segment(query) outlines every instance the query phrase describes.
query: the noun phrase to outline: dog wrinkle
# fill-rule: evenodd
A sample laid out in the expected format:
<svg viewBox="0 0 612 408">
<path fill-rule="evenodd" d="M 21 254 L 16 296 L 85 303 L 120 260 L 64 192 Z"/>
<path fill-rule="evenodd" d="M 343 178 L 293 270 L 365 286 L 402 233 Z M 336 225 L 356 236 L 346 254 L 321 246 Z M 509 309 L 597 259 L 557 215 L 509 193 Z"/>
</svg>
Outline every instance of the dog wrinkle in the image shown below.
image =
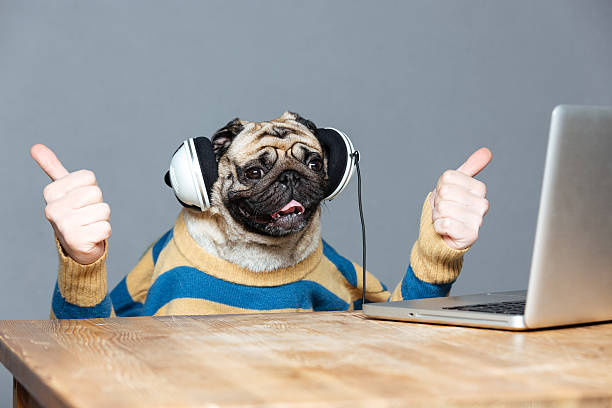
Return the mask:
<svg viewBox="0 0 612 408">
<path fill-rule="evenodd" d="M 286 135 L 291 133 L 291 130 L 288 129 L 284 127 L 274 126 L 272 130 L 273 130 L 275 136 L 282 138 L 284 138 Z"/>
</svg>

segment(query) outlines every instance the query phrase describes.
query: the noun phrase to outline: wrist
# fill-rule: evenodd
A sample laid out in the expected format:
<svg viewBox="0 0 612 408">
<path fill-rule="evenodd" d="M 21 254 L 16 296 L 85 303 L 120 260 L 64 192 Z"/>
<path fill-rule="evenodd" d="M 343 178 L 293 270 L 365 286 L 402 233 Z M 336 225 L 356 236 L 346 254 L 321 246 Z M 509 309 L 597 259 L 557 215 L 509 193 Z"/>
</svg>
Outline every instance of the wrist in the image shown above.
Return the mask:
<svg viewBox="0 0 612 408">
<path fill-rule="evenodd" d="M 85 266 L 90 265 L 95 263 L 105 254 L 106 250 L 106 241 L 103 241 L 97 244 L 91 251 L 87 252 L 77 251 L 72 249 L 64 243 L 62 239 L 58 238 L 57 239 L 60 245 L 61 246 L 57 249 L 61 251 L 63 255 L 72 259 L 72 260 L 80 265 Z"/>
<path fill-rule="evenodd" d="M 432 208 L 430 204 L 431 193 L 426 199 L 423 205 L 420 224 L 419 238 L 412 248 L 410 260 L 411 265 L 416 276 L 423 281 L 436 284 L 441 284 L 453 282 L 459 276 L 463 261 L 463 256 L 469 248 L 459 249 L 452 248 L 433 228 L 432 215 Z"/>
<path fill-rule="evenodd" d="M 86 307 L 94 306 L 104 299 L 107 293 L 107 286 L 106 267 L 105 263 L 107 255 L 107 245 L 104 241 L 104 251 L 102 255 L 92 263 L 88 264 L 83 264 L 79 263 L 67 254 L 62 247 L 60 241 L 56 238 L 56 244 L 58 252 L 59 262 L 59 268 L 57 281 L 60 292 L 63 298 L 68 302 L 75 305 Z"/>
</svg>

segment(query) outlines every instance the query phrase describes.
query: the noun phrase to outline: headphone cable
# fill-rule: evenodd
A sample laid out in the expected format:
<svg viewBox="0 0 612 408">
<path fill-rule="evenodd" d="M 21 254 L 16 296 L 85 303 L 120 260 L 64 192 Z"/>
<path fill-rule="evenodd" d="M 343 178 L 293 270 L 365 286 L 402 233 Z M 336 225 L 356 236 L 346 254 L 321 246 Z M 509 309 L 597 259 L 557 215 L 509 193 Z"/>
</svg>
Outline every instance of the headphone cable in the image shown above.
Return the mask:
<svg viewBox="0 0 612 408">
<path fill-rule="evenodd" d="M 359 162 L 360 156 L 359 151 L 355 151 L 352 155 L 354 156 L 358 179 L 358 203 L 362 234 L 362 308 L 366 301 L 366 231 L 364 218 L 362 205 L 361 180 L 361 176 Z"/>
</svg>

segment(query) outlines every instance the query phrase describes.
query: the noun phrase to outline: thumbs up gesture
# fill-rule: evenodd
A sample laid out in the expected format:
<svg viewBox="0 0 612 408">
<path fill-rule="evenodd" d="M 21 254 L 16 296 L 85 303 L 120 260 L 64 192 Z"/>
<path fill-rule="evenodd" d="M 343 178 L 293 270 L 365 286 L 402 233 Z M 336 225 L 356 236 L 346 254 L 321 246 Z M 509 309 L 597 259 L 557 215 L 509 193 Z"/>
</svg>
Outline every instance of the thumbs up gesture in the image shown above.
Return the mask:
<svg viewBox="0 0 612 408">
<path fill-rule="evenodd" d="M 38 144 L 32 147 L 30 151 L 31 156 L 52 180 L 43 190 L 43 195 L 46 202 L 45 214 L 65 252 L 75 261 L 84 265 L 93 263 L 103 255 L 105 250 L 105 240 L 111 235 L 110 216 L 110 206 L 103 201 L 102 193 L 96 182 L 95 174 L 89 170 L 81 170 L 69 173 L 51 150 L 44 145 Z"/>
<path fill-rule="evenodd" d="M 483 219 L 489 208 L 489 203 L 486 197 L 486 184 L 473 178 L 486 167 L 493 156 L 488 148 L 481 148 L 475 152 L 456 170 L 446 170 L 439 179 L 435 189 L 430 196 L 430 202 L 432 209 L 432 218 L 434 230 L 441 235 L 448 246 L 456 250 L 464 249 L 470 246 L 477 240 L 480 226 L 482 225 Z"/>
</svg>

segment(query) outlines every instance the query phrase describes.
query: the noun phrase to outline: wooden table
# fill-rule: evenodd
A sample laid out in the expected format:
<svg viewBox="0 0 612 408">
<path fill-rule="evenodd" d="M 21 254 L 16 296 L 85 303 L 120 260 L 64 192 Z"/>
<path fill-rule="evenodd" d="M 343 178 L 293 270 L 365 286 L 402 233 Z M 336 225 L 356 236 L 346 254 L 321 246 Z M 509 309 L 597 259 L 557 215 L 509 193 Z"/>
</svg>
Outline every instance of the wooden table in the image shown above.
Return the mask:
<svg viewBox="0 0 612 408">
<path fill-rule="evenodd" d="M 612 324 L 598 325 L 522 333 L 384 321 L 366 319 L 358 312 L 307 313 L 38 321 L 0 321 L 0 360 L 14 375 L 14 406 L 85 407 L 148 407 L 168 406 L 241 407 L 290 407 L 335 406 L 339 407 L 436 406 L 593 406 L 612 407 Z"/>
</svg>

